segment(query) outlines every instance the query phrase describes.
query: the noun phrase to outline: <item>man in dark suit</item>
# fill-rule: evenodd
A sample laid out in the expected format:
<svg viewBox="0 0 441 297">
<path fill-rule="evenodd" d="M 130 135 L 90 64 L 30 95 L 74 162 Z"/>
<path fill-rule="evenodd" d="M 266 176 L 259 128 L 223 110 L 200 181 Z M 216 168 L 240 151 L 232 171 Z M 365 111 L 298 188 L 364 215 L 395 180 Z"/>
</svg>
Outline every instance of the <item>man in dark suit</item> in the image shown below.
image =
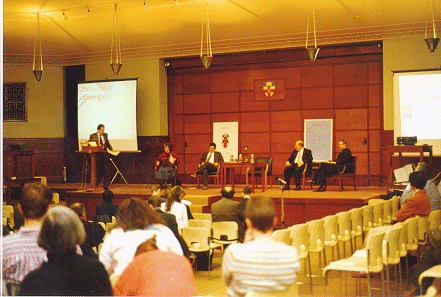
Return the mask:
<svg viewBox="0 0 441 297">
<path fill-rule="evenodd" d="M 212 204 L 211 205 L 212 222 L 233 221 L 238 224 L 238 236 L 239 241 L 243 242 L 245 230 L 243 214 L 241 212 L 239 202 L 231 200 L 235 193 L 232 187 L 229 186 L 222 188 L 221 192 L 222 198 L 218 201 Z"/>
<path fill-rule="evenodd" d="M 103 177 L 103 184 L 104 188 L 108 188 L 110 181 L 110 156 L 108 152 L 98 153 L 97 163 L 100 173 Z M 108 139 L 108 134 L 104 133 L 105 127 L 102 123 L 97 126 L 97 132 L 90 135 L 89 142 L 96 142 L 99 146 L 105 150 L 110 149 L 108 150 L 113 150 L 113 149 Z"/>
<path fill-rule="evenodd" d="M 298 140 L 295 144 L 295 149 L 287 160 L 286 162 L 286 166 L 284 170 L 284 177 L 286 184 L 283 189 L 288 191 L 290 188 L 290 178 L 294 177 L 296 184 L 295 190 L 301 190 L 300 184 L 303 172 L 307 165 L 306 177 L 311 177 L 312 173 L 312 163 L 313 159 L 311 150 L 304 148 L 304 144 L 302 140 Z"/>
<path fill-rule="evenodd" d="M 173 233 L 178 240 L 180 244 L 183 251 L 183 253 L 187 258 L 190 256 L 190 252 L 188 246 L 181 236 L 178 231 L 178 225 L 176 220 L 176 216 L 174 214 L 162 211 L 160 207 L 161 207 L 161 200 L 160 196 L 156 195 L 153 195 L 148 198 L 148 202 L 150 206 L 151 207 L 160 215 L 165 222 L 167 226 Z"/>
<path fill-rule="evenodd" d="M 342 171 L 345 164 L 349 164 L 355 162 L 351 152 L 349 148 L 347 148 L 347 144 L 345 140 L 340 140 L 338 144 L 339 148 L 341 151 L 335 161 L 330 161 L 321 163 L 320 166 L 316 172 L 314 180 L 312 182 L 321 186 L 317 189 L 313 191 L 317 192 L 321 192 L 325 191 L 327 177 L 339 174 Z"/>
<path fill-rule="evenodd" d="M 203 176 L 203 183 L 204 185 L 202 189 L 205 190 L 207 189 L 208 179 L 208 174 L 216 172 L 221 163 L 224 162 L 223 155 L 219 152 L 215 151 L 216 147 L 216 143 L 210 143 L 208 151 L 204 152 L 199 164 L 199 168 L 196 174 L 190 175 L 194 178 L 196 178 L 197 173 L 198 174 Z"/>
</svg>

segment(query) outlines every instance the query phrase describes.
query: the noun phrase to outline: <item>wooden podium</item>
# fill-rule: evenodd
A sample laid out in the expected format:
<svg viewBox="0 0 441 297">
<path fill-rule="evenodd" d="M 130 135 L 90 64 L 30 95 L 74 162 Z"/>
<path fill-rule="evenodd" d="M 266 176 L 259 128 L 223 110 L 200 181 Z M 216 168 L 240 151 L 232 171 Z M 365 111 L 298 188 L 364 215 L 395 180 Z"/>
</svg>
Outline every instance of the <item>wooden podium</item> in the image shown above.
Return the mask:
<svg viewBox="0 0 441 297">
<path fill-rule="evenodd" d="M 96 172 L 96 158 L 98 153 L 103 153 L 107 152 L 106 150 L 101 147 L 97 146 L 93 146 L 87 145 L 89 146 L 82 146 L 80 153 L 85 153 L 89 155 L 90 156 L 91 164 L 91 188 L 95 189 L 96 187 L 97 189 Z"/>
</svg>

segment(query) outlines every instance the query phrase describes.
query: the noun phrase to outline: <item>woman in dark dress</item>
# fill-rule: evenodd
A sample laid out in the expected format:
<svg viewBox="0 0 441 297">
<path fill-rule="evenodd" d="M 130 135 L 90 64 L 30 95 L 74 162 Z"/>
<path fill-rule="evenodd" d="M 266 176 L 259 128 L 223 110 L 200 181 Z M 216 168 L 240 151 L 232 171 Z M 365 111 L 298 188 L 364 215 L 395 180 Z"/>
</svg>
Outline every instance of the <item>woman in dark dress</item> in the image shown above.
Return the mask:
<svg viewBox="0 0 441 297">
<path fill-rule="evenodd" d="M 63 206 L 55 206 L 50 209 L 44 217 L 42 223 L 38 239 L 38 245 L 47 251 L 48 258 L 48 262 L 43 263 L 40 268 L 28 274 L 20 285 L 20 289 L 17 295 L 52 295 L 65 296 L 80 295 L 109 296 L 113 295 L 108 275 L 104 267 L 99 261 L 90 259 L 77 254 L 77 247 L 85 241 L 85 232 L 84 227 L 76 213 L 67 207 Z"/>
</svg>

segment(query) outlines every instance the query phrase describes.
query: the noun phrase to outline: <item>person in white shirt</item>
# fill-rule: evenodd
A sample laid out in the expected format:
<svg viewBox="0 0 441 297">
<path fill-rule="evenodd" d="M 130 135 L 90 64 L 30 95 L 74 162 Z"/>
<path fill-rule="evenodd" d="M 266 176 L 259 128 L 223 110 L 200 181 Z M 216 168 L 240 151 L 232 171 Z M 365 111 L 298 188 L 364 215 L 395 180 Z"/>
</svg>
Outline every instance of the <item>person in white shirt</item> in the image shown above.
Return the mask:
<svg viewBox="0 0 441 297">
<path fill-rule="evenodd" d="M 182 202 L 181 204 L 181 199 L 185 196 L 185 192 L 181 186 L 174 186 L 171 190 L 167 198 L 166 202 L 161 204 L 161 209 L 166 212 L 172 213 L 176 216 L 176 220 L 178 224 L 178 228 L 182 229 L 183 228 L 188 227 L 188 215 L 186 206 Z"/>
</svg>

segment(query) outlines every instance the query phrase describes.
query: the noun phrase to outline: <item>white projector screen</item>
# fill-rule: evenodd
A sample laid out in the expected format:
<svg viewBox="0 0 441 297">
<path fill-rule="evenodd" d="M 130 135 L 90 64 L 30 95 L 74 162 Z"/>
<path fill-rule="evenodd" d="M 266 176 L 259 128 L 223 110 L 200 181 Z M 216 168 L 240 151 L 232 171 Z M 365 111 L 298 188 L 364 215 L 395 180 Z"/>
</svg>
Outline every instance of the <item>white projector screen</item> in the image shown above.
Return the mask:
<svg viewBox="0 0 441 297">
<path fill-rule="evenodd" d="M 138 151 L 136 116 L 136 107 L 137 79 L 126 79 L 122 80 L 95 81 L 81 82 L 78 85 L 78 128 L 79 146 L 81 150 L 81 143 L 87 142 L 91 134 L 96 132 L 99 124 L 105 124 L 105 133 L 108 133 L 109 141 L 114 150 L 125 151 Z"/>
<path fill-rule="evenodd" d="M 417 136 L 418 141 L 418 145 L 428 144 L 433 146 L 433 155 L 441 155 L 441 130 L 439 126 L 441 119 L 441 70 L 433 71 L 394 72 L 394 133 L 395 139 L 399 136 Z"/>
</svg>

